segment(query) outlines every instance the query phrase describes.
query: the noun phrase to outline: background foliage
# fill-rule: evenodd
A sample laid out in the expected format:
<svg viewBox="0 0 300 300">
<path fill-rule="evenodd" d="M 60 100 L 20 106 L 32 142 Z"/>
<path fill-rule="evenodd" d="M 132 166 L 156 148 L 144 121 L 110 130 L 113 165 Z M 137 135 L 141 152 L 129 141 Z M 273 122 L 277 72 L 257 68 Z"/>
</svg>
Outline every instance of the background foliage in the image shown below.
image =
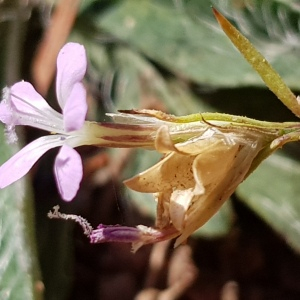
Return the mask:
<svg viewBox="0 0 300 300">
<path fill-rule="evenodd" d="M 211 5 L 215 6 L 237 26 L 266 57 L 290 87 L 297 91 L 300 80 L 299 54 L 300 42 L 300 1 L 276 0 L 203 1 L 193 0 L 125 0 L 107 1 L 86 0 L 81 2 L 79 13 L 69 39 L 84 44 L 88 52 L 89 66 L 86 82 L 93 99 L 89 117 L 99 120 L 105 119 L 104 112 L 143 107 L 159 109 L 178 115 L 207 111 L 227 112 L 270 121 L 290 121 L 296 119 L 264 86 L 260 78 L 243 59 L 220 29 L 211 12 Z M 284 148 L 263 163 L 238 189 L 234 198 L 248 206 L 284 239 L 296 252 L 300 252 L 300 226 L 299 181 L 300 177 L 299 144 L 294 144 Z M 17 184 L 7 190 L 1 191 L 0 218 L 0 299 L 26 299 L 14 294 L 33 296 L 31 291 L 38 274 L 29 245 L 33 239 L 27 233 L 27 227 L 32 228 L 31 221 L 27 224 L 28 212 L 24 208 L 25 185 Z M 1 40 L 6 42 L 0 44 L 1 73 L 1 85 L 10 84 L 20 78 L 30 78 L 29 64 L 37 44 L 36 33 L 42 34 L 55 2 L 32 1 L 25 7 L 20 7 L 20 1 L 6 1 L 2 3 L 0 32 Z M 70 233 L 73 226 L 60 223 L 54 228 L 44 218 L 51 205 L 60 201 L 56 196 L 47 194 L 44 198 L 51 200 L 41 203 L 43 199 L 37 199 L 38 245 L 47 299 L 66 299 L 60 289 L 69 287 L 68 274 L 72 262 Z M 95 173 L 94 182 L 102 183 L 113 175 L 118 179 L 127 178 L 143 170 L 157 161 L 159 157 L 156 153 L 138 150 L 129 154 L 115 149 L 110 154 L 116 162 L 118 157 L 125 155 L 127 163 L 110 173 L 111 168 L 105 168 Z M 195 234 L 200 237 L 213 238 L 227 235 L 236 221 L 236 212 L 229 200 L 216 216 Z M 139 194 L 126 190 L 125 194 L 145 216 L 153 216 L 155 207 L 150 195 Z M 34 181 L 47 189 L 50 185 L 48 178 L 36 178 L 48 163 L 42 162 Z M 12 152 L 1 134 L 1 161 L 5 160 Z M 22 277 L 21 269 L 27 274 L 17 290 L 12 279 L 16 269 Z M 75 201 L 74 207 L 65 207 L 65 211 L 81 212 L 83 191 Z M 67 273 L 60 273 L 61 264 L 67 265 Z M 39 133 L 27 132 L 26 138 L 30 139 Z M 13 271 L 9 272 L 9 265 L 14 265 Z M 31 266 L 24 268 L 24 261 Z M 25 257 L 19 259 L 20 251 Z M 43 195 L 38 189 L 36 195 Z M 16 254 L 7 256 L 7 252 Z"/>
</svg>

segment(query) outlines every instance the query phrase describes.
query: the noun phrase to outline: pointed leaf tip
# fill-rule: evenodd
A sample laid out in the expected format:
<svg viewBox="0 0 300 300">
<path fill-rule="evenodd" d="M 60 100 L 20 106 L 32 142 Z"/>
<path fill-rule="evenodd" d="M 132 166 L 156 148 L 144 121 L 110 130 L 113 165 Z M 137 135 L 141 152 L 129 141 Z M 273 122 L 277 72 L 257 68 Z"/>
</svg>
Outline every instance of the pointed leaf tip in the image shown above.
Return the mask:
<svg viewBox="0 0 300 300">
<path fill-rule="evenodd" d="M 221 13 L 214 8 L 212 8 L 214 14 L 219 24 L 224 32 L 239 51 L 260 76 L 267 86 L 278 98 L 285 105 L 298 117 L 300 117 L 300 106 L 298 101 L 296 97 L 290 89 L 285 83 L 277 72 L 273 68 L 268 62 L 262 54 L 252 45 L 250 41 L 237 30 Z"/>
<path fill-rule="evenodd" d="M 234 27 L 233 26 L 219 11 L 213 7 L 212 6 L 212 10 L 215 17 L 218 22 L 223 30 L 226 34 L 227 35 L 228 35 L 227 31 L 230 27 Z"/>
<path fill-rule="evenodd" d="M 212 6 L 212 10 L 216 19 L 219 21 L 219 17 L 222 17 L 222 15 L 220 14 L 218 10 L 213 7 Z"/>
</svg>

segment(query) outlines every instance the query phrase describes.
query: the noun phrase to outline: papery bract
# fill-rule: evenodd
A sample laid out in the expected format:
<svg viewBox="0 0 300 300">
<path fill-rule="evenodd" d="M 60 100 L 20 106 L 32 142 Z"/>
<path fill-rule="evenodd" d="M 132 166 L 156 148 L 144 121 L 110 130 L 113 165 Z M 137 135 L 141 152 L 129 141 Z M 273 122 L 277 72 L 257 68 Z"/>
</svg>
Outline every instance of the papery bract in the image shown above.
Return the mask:
<svg viewBox="0 0 300 300">
<path fill-rule="evenodd" d="M 197 229 L 213 216 L 244 179 L 251 166 L 254 159 L 262 148 L 266 145 L 264 138 L 260 133 L 247 132 L 243 133 L 223 132 L 219 128 L 210 127 L 199 137 L 180 143 L 174 144 L 170 147 L 169 151 L 161 161 L 149 169 L 124 182 L 128 187 L 139 192 L 154 193 L 157 201 L 157 227 L 162 228 L 173 225 L 178 231 L 180 236 L 177 240 L 176 245 L 182 242 Z M 164 152 L 168 151 L 166 145 L 172 142 L 165 129 L 161 131 L 164 138 Z"/>
</svg>

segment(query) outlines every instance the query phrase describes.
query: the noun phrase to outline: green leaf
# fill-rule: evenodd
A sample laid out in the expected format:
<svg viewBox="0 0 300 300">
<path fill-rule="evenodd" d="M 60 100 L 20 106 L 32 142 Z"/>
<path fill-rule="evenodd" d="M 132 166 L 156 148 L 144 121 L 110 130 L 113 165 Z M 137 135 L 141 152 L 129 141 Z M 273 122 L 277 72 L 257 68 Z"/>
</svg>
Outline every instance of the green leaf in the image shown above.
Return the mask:
<svg viewBox="0 0 300 300">
<path fill-rule="evenodd" d="M 140 1 L 124 0 L 113 4 L 109 9 L 90 12 L 89 18 L 100 33 L 103 29 L 118 39 L 120 43 L 124 43 L 137 50 L 176 75 L 199 83 L 223 87 L 252 86 L 265 86 L 260 78 L 234 48 L 219 27 L 211 12 L 211 1 L 199 1 L 193 0 L 176 5 L 174 1 L 164 1 L 146 0 Z M 234 18 L 239 28 L 267 58 L 291 88 L 299 86 L 297 78 L 300 78 L 300 71 L 293 67 L 298 62 L 298 51 L 294 50 L 300 47 L 299 30 L 295 25 L 299 19 L 299 12 L 295 8 L 295 4 L 279 1 L 250 1 L 242 1 L 241 5 L 235 5 L 230 1 L 219 1 L 213 1 L 215 6 Z"/>
<path fill-rule="evenodd" d="M 234 1 L 225 1 L 215 0 L 216 6 L 221 12 L 225 13 L 228 18 L 236 23 L 237 27 L 255 46 L 262 53 L 284 80 L 291 88 L 298 89 L 300 73 L 294 66 L 299 61 L 300 33 L 299 23 L 300 19 L 299 1 L 275 0 L 266 1 L 256 0 L 250 2 L 245 0 L 241 1 L 241 5 L 235 5 Z"/>
<path fill-rule="evenodd" d="M 247 73 L 251 75 L 253 82 L 258 79 L 244 60 L 237 55 L 235 51 L 226 38 L 217 27 L 216 21 L 213 28 L 211 27 L 213 19 L 209 2 L 199 1 L 199 4 L 201 13 L 196 20 L 192 19 L 184 10 L 177 10 L 176 7 L 171 7 L 157 1 L 140 1 L 138 2 L 129 0 L 120 2 L 102 15 L 98 15 L 93 18 L 96 27 L 105 29 L 114 36 L 138 50 L 151 59 L 155 61 L 179 76 L 184 77 L 203 84 L 210 84 L 230 86 L 235 86 L 240 85 L 242 79 Z M 232 61 L 235 60 L 235 64 L 240 65 L 237 69 L 238 74 L 232 71 Z M 225 62 L 224 57 L 232 59 Z"/>
<path fill-rule="evenodd" d="M 0 228 L 0 299 L 10 300 L 35 299 L 42 299 L 42 283 L 39 279 L 39 271 L 37 263 L 37 259 L 35 245 L 33 217 L 33 205 L 32 196 L 26 184 L 25 180 L 19 180 L 10 187 L 0 190 L 0 221 L 1 219 Z M 0 129 L 0 165 L 19 149 L 6 144 L 3 132 L 3 128 Z"/>
<path fill-rule="evenodd" d="M 300 253 L 300 203 L 299 199 L 300 191 L 300 187 L 299 183 L 300 177 L 300 163 L 285 156 L 281 153 L 276 153 L 260 165 L 256 171 L 237 189 L 237 194 L 241 200 L 260 216 L 286 240 L 286 242 Z"/>
</svg>

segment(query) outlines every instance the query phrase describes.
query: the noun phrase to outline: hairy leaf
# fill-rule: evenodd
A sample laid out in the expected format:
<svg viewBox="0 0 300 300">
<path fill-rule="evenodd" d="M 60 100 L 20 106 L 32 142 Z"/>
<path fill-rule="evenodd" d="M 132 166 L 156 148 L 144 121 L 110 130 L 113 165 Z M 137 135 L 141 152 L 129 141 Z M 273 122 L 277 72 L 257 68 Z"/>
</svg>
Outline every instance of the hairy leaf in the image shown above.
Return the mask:
<svg viewBox="0 0 300 300">
<path fill-rule="evenodd" d="M 33 206 L 32 197 L 25 180 L 20 180 L 11 186 L 0 191 L 0 195 L 1 199 L 0 204 L 0 293 L 0 299 L 10 300 L 25 299 L 41 299 L 43 285 L 39 278 L 39 271 L 37 265 L 37 261 L 35 245 L 35 237 L 33 219 Z M 8 159 L 18 148 L 6 144 L 3 132 L 3 128 L 0 129 L 0 143 L 1 163 Z"/>
<path fill-rule="evenodd" d="M 299 199 L 300 189 L 299 181 L 300 175 L 300 163 L 293 160 L 281 154 L 276 153 L 262 163 L 252 176 L 249 177 L 237 190 L 237 194 L 243 202 L 251 208 L 277 231 L 286 241 L 290 245 L 299 252 L 300 250 L 300 203 Z"/>
</svg>

